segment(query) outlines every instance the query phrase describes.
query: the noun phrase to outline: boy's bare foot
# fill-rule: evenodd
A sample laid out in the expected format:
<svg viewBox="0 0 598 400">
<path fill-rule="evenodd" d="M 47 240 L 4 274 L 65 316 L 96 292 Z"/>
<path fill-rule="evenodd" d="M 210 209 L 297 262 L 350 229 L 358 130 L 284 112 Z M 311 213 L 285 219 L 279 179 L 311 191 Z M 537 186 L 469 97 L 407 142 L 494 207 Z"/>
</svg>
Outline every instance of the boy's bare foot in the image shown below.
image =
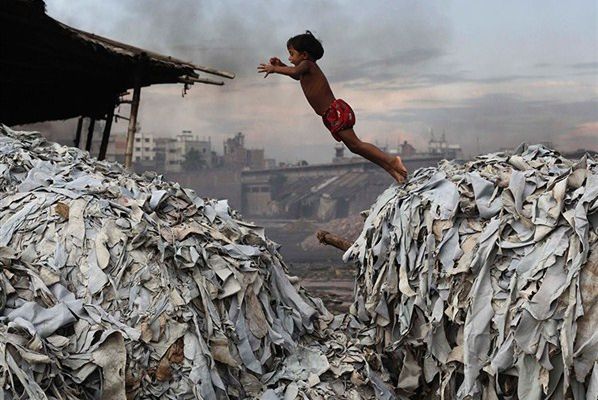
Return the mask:
<svg viewBox="0 0 598 400">
<path fill-rule="evenodd" d="M 393 169 L 393 171 L 396 173 L 392 173 L 393 177 L 400 183 L 404 182 L 407 178 L 408 172 L 400 157 L 396 156 L 391 164 Z"/>
<path fill-rule="evenodd" d="M 389 171 L 389 172 L 394 179 L 395 179 L 397 183 L 401 184 L 404 183 L 405 179 L 398 172 L 394 171 Z"/>
</svg>

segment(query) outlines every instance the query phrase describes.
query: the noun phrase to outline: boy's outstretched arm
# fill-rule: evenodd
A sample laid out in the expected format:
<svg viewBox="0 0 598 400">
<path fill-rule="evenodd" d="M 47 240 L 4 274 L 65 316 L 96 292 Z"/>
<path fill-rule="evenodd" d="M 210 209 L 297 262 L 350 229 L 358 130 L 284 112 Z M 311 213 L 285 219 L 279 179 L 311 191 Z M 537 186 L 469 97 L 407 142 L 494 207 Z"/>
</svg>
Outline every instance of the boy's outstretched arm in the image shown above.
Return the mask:
<svg viewBox="0 0 598 400">
<path fill-rule="evenodd" d="M 276 73 L 289 76 L 294 79 L 300 79 L 301 75 L 305 73 L 309 70 L 310 66 L 309 62 L 306 59 L 295 66 L 278 65 L 268 64 L 261 63 L 257 68 L 259 73 L 266 72 L 264 78 L 272 73 Z"/>
<path fill-rule="evenodd" d="M 286 66 L 288 66 L 282 62 L 278 57 L 273 57 L 271 58 L 270 58 L 269 62 L 271 65 Z"/>
</svg>

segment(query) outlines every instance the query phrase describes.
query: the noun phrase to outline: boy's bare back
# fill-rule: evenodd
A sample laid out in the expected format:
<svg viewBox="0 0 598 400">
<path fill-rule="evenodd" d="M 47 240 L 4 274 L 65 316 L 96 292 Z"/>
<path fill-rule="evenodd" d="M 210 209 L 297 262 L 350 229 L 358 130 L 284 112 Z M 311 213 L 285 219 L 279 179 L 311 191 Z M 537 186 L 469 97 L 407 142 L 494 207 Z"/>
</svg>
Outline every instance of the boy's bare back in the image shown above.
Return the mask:
<svg viewBox="0 0 598 400">
<path fill-rule="evenodd" d="M 261 64 L 257 67 L 259 72 L 265 72 L 265 78 L 271 73 L 277 73 L 290 76 L 294 79 L 299 80 L 305 96 L 309 103 L 317 114 L 321 116 L 326 112 L 335 99 L 327 79 L 323 72 L 306 51 L 300 52 L 289 46 L 289 60 L 293 66 L 288 66 L 277 58 L 271 58 L 269 64 Z"/>
<path fill-rule="evenodd" d="M 321 116 L 325 113 L 335 98 L 325 75 L 316 63 L 310 60 L 304 60 L 300 64 L 307 64 L 307 70 L 298 77 L 305 96 L 309 103 L 317 114 Z"/>
</svg>

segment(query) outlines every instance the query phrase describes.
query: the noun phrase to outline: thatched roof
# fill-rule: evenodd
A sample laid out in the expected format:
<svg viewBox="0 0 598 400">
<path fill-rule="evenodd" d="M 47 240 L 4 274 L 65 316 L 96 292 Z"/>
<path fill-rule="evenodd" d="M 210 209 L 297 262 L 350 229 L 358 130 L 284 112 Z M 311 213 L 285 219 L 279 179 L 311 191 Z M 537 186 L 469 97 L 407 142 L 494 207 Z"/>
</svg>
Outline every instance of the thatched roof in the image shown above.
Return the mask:
<svg viewBox="0 0 598 400">
<path fill-rule="evenodd" d="M 137 79 L 141 87 L 162 83 L 202 83 L 223 84 L 219 81 L 199 77 L 199 71 L 233 79 L 234 74 L 196 65 L 72 28 L 53 19 L 46 14 L 43 1 L 21 0 L 4 0 L 0 5 L 0 121 L 9 125 L 70 118 L 78 116 L 102 116 L 113 106 L 116 98 L 128 89 L 133 88 Z"/>
</svg>

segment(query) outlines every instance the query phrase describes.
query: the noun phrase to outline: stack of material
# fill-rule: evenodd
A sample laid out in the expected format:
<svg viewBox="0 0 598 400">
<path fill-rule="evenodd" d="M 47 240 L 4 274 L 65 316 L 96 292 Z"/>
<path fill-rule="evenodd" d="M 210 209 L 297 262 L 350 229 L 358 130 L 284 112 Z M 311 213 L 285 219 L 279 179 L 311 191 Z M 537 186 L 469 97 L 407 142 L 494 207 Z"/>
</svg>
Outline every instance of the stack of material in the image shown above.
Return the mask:
<svg viewBox="0 0 598 400">
<path fill-rule="evenodd" d="M 342 313 L 333 318 L 322 332 L 322 337 L 318 340 L 313 340 L 313 336 L 306 335 L 296 351 L 284 360 L 278 371 L 267 383 L 271 388 L 262 393 L 261 400 L 294 399 L 307 399 L 322 400 L 326 399 L 371 400 L 391 400 L 397 398 L 390 384 L 391 378 L 379 355 L 372 350 L 375 336 L 375 329 L 364 327 L 355 317 Z"/>
<path fill-rule="evenodd" d="M 333 321 L 319 299 L 310 298 L 290 281 L 275 244 L 266 239 L 261 228 L 243 222 L 225 201 L 204 200 L 189 190 L 151 175 L 140 176 L 126 172 L 118 164 L 96 161 L 80 150 L 48 143 L 37 134 L 13 131 L 0 125 L 0 281 L 1 285 L 0 338 L 0 385 L 7 398 L 56 399 L 125 399 L 125 387 L 129 398 L 144 399 L 241 398 L 262 393 L 265 383 L 271 381 L 286 356 L 293 353 L 301 336 Z"/>
<path fill-rule="evenodd" d="M 346 253 L 344 258 L 355 260 L 360 269 L 352 312 L 359 320 L 376 328 L 376 343 L 386 365 L 393 366 L 394 385 L 401 396 L 433 392 L 443 398 L 517 398 L 524 399 L 555 398 L 598 399 L 598 285 L 598 167 L 596 161 L 588 158 L 573 162 L 542 146 L 521 146 L 512 155 L 500 153 L 486 155 L 464 165 L 444 161 L 438 168 L 419 169 L 405 187 L 390 187 L 379 198 L 372 208 L 360 237 Z"/>
<path fill-rule="evenodd" d="M 350 399 L 394 398 L 389 379 L 378 355 L 368 349 L 374 342 L 375 330 L 365 328 L 351 315 L 332 316 L 317 298 L 310 297 L 288 276 L 275 244 L 266 238 L 262 229 L 242 221 L 225 201 L 205 200 L 189 190 L 150 174 L 139 176 L 126 171 L 116 163 L 98 162 L 80 150 L 49 143 L 36 133 L 16 132 L 0 125 L 0 385 L 5 399 L 224 399 L 228 398 L 303 399 L 343 398 Z"/>
</svg>

